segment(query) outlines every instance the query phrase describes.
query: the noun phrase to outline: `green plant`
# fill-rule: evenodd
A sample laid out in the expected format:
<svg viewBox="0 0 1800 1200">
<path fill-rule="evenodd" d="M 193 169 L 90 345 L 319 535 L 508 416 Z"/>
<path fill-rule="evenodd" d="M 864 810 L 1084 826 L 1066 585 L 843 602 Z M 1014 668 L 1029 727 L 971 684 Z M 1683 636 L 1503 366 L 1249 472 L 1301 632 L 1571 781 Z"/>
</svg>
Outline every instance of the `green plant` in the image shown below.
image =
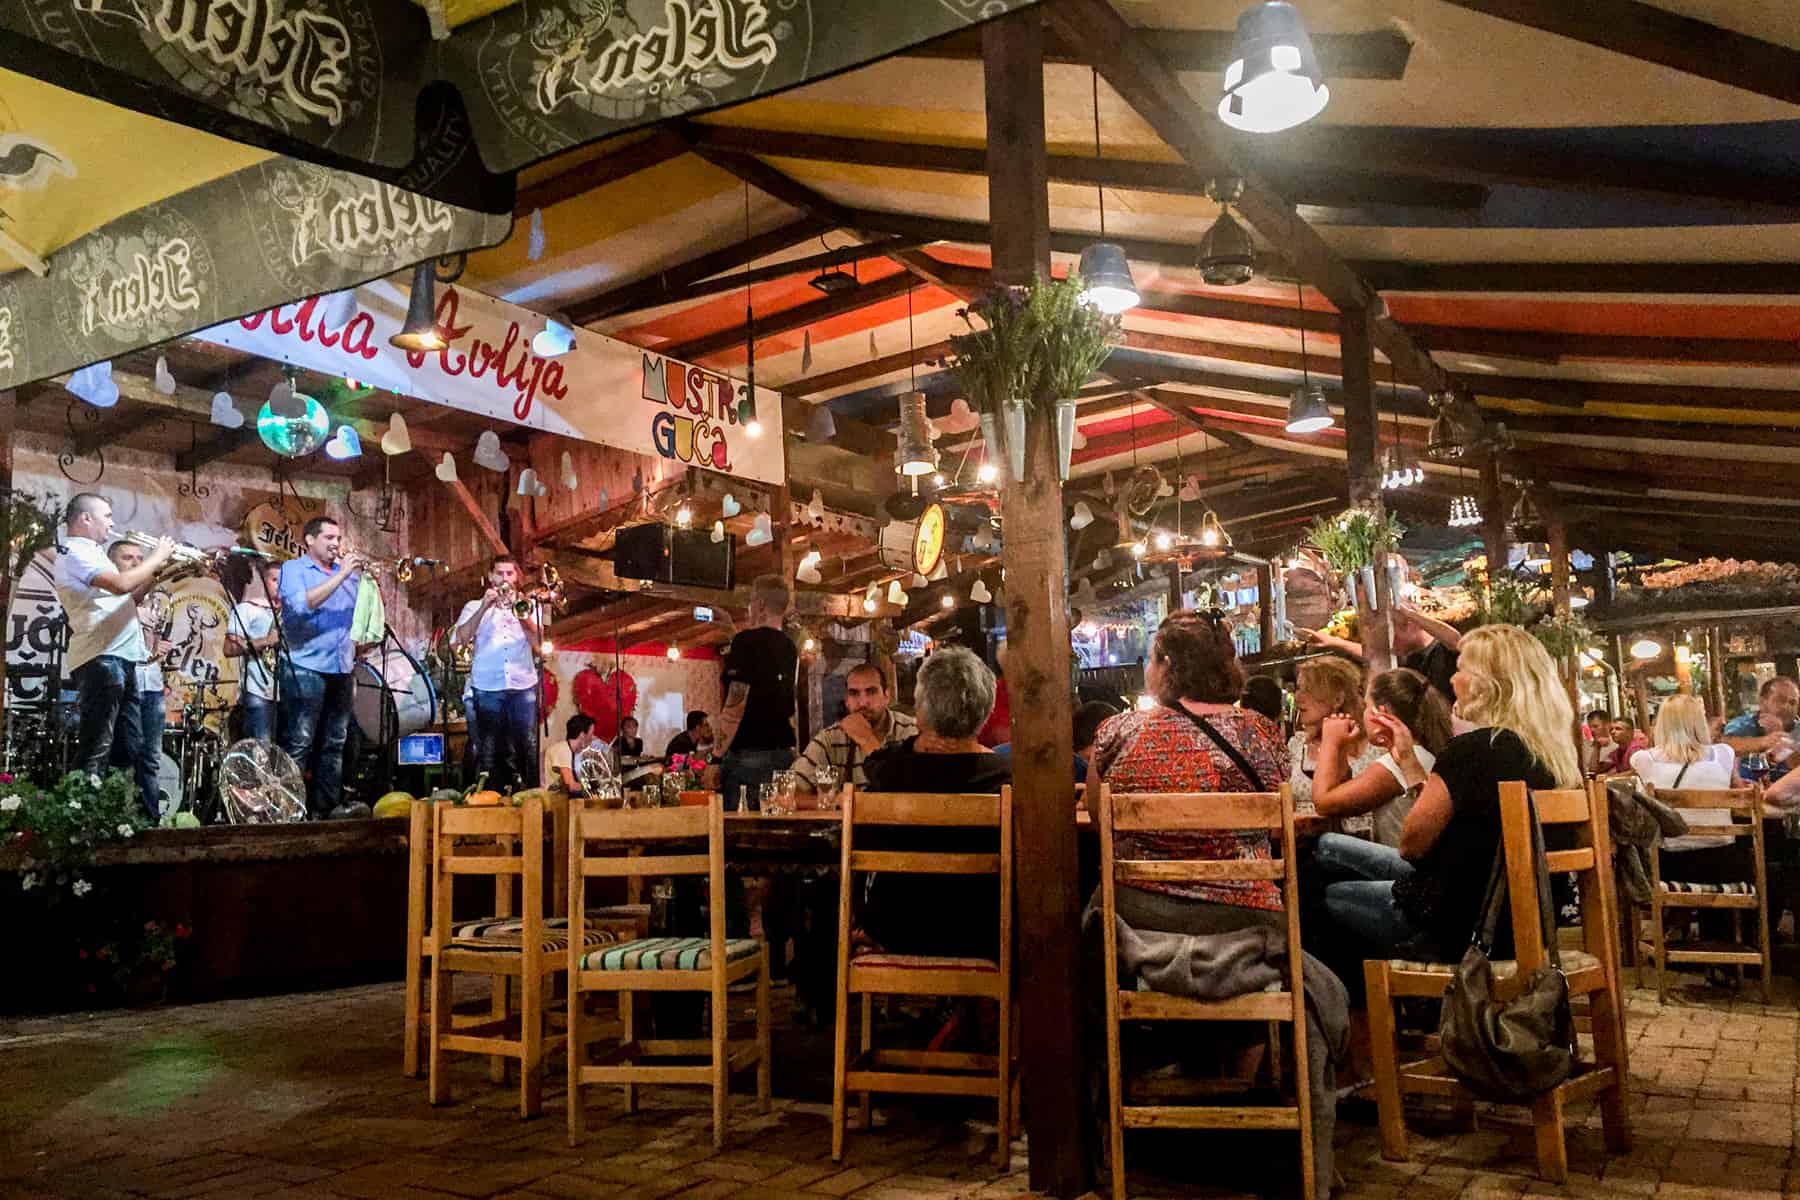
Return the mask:
<svg viewBox="0 0 1800 1200">
<path fill-rule="evenodd" d="M 952 363 L 970 405 L 979 413 L 995 413 L 1003 403 L 1015 400 L 1030 404 L 1073 396 L 1120 339 L 1120 322 L 1080 300 L 1085 285 L 1077 273 L 1058 279 L 1037 279 L 1027 287 L 999 288 L 984 294 L 958 313 L 969 327 L 968 333 L 951 336 Z"/>
<path fill-rule="evenodd" d="M 1539 640 L 1554 659 L 1562 661 L 1578 653 L 1582 647 L 1590 643 L 1594 635 L 1580 615 L 1571 614 L 1562 616 L 1548 614 L 1527 628 Z"/>
<path fill-rule="evenodd" d="M 55 545 L 55 530 L 60 518 L 53 500 L 24 491 L 0 492 L 0 538 L 4 538 L 10 575 L 14 578 L 22 576 L 37 552 Z"/>
<path fill-rule="evenodd" d="M 49 790 L 10 775 L 0 774 L 0 846 L 8 851 L 25 891 L 41 889 L 49 904 L 69 898 L 80 900 L 94 890 L 86 875 L 98 848 L 134 836 L 147 826 L 131 775 L 120 770 L 102 778 L 78 771 L 68 773 Z"/>
<path fill-rule="evenodd" d="M 1341 574 L 1355 572 L 1378 561 L 1380 556 L 1396 548 L 1405 530 L 1391 513 L 1383 513 L 1378 517 L 1372 509 L 1354 506 L 1336 515 L 1316 518 L 1307 534 L 1307 542 L 1316 547 L 1329 566 Z"/>
<path fill-rule="evenodd" d="M 114 997 L 129 994 L 136 986 L 160 995 L 166 984 L 167 975 L 177 968 L 181 945 L 189 939 L 192 931 L 184 923 L 166 924 L 153 919 L 123 929 L 93 947 L 83 946 L 77 949 L 86 995 Z"/>
</svg>

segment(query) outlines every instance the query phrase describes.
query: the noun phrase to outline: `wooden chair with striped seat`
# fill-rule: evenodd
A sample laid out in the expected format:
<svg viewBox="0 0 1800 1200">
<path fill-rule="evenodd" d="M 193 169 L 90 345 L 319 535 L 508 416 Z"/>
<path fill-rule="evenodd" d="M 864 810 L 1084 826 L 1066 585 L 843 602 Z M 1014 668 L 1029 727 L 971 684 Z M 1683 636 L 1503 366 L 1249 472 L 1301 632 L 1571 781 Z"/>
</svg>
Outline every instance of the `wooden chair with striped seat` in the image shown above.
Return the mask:
<svg viewBox="0 0 1800 1200">
<path fill-rule="evenodd" d="M 627 1111 L 636 1111 L 636 1086 L 663 1083 L 711 1086 L 713 1099 L 713 1144 L 724 1146 L 731 1073 L 755 1065 L 760 1111 L 770 1109 L 770 989 L 766 948 L 759 940 L 726 938 L 725 837 L 722 802 L 716 794 L 707 806 L 641 810 L 573 809 L 568 844 L 568 906 L 572 935 L 568 957 L 568 1132 L 573 1146 L 585 1132 L 585 1087 L 597 1084 L 623 1087 Z M 645 938 L 583 950 L 579 938 L 586 920 L 586 889 L 589 879 L 703 876 L 711 888 L 707 937 Z M 705 992 L 710 998 L 710 1037 L 697 1039 L 646 1039 L 635 1035 L 633 1001 L 635 992 Z M 590 1064 L 590 1046 L 601 1038 L 585 1009 L 585 997 L 600 992 L 617 994 L 621 1031 L 619 1044 Z M 755 979 L 755 1041 L 732 1046 L 728 1039 L 728 995 L 731 985 L 747 979 Z M 705 1065 L 668 1061 L 705 1057 Z M 703 853 L 681 842 L 704 841 Z"/>
<path fill-rule="evenodd" d="M 992 1097 L 997 1103 L 997 1164 L 1007 1167 L 1017 1108 L 1016 1019 L 1013 994 L 1012 789 L 1008 785 L 999 794 L 956 795 L 860 792 L 847 788 L 842 808 L 837 980 L 835 1002 L 832 1158 L 843 1159 L 848 1092 L 859 1092 L 862 1128 L 870 1128 L 872 1094 L 887 1093 Z M 996 958 L 943 957 L 876 953 L 852 956 L 853 900 L 857 877 L 872 872 L 942 876 L 996 876 L 998 885 L 998 944 Z M 874 1046 L 873 1003 L 876 996 L 952 997 L 992 1000 L 998 1005 L 998 1038 L 995 1054 L 931 1050 L 878 1049 Z M 872 830 L 947 831 L 993 830 L 998 853 L 863 848 Z M 861 1053 L 853 1060 L 848 1053 L 850 997 L 861 996 Z"/>
<path fill-rule="evenodd" d="M 441 803 L 431 808 L 431 862 L 429 1095 L 432 1104 L 447 1103 L 451 1097 L 446 1058 L 450 1052 L 492 1056 L 502 1081 L 507 1061 L 519 1061 L 521 1117 L 532 1117 L 541 1111 L 543 1061 L 563 1039 L 547 1030 L 551 981 L 565 969 L 570 937 L 585 937 L 597 943 L 612 939 L 604 930 L 573 931 L 545 917 L 545 807 L 541 800 L 529 799 L 517 807 L 463 807 Z M 453 883 L 459 875 L 490 876 L 496 880 L 496 906 L 503 915 L 458 924 L 452 917 Z M 453 1017 L 450 999 L 454 974 L 482 974 L 495 981 L 495 1011 L 468 1024 Z M 510 988 L 517 988 L 517 1013 L 507 999 Z"/>
<path fill-rule="evenodd" d="M 1598 1096 L 1608 1150 L 1620 1154 L 1630 1149 L 1630 1134 L 1625 1091 L 1627 1075 L 1623 1008 L 1619 989 L 1612 861 L 1604 787 L 1528 792 L 1524 782 L 1500 783 L 1498 798 L 1515 958 L 1493 962 L 1497 999 L 1511 998 L 1519 983 L 1548 962 L 1541 923 L 1531 824 L 1533 804 L 1543 828 L 1573 827 L 1577 843 L 1574 849 L 1546 851 L 1549 874 L 1576 873 L 1581 905 L 1581 949 L 1558 949 L 1571 1000 L 1587 997 L 1593 1059 L 1578 1062 L 1570 1079 L 1536 1099 L 1532 1106 L 1539 1175 L 1561 1184 L 1569 1175 L 1563 1110 L 1571 1102 Z M 1405 1062 L 1400 1060 L 1394 1016 L 1394 1002 L 1401 997 L 1443 997 L 1451 981 L 1456 964 L 1368 959 L 1365 974 L 1382 1151 L 1389 1160 L 1405 1160 L 1408 1156 L 1402 1097 L 1410 1092 L 1474 1100 L 1437 1054 Z"/>
<path fill-rule="evenodd" d="M 433 830 L 431 801 L 417 799 L 411 804 L 408 840 L 409 853 L 403 1044 L 403 1075 L 417 1079 L 422 1073 L 430 1026 L 429 983 L 433 949 L 430 926 Z M 588 909 L 587 937 L 604 934 L 618 941 L 644 936 L 648 923 L 648 906 L 627 904 Z M 486 917 L 461 922 L 452 932 L 453 941 L 485 925 L 488 936 L 501 939 L 509 933 L 522 934 L 521 918 L 512 917 L 513 929 L 498 923 L 508 920 L 512 912 L 513 878 L 498 874 L 493 879 L 494 899 Z M 504 1018 L 510 1011 L 510 979 L 501 976 L 494 979 L 492 1004 L 488 1013 L 452 1013 L 451 1028 Z M 555 797 L 546 806 L 546 818 L 554 829 L 553 845 L 559 849 L 566 845 L 567 802 Z M 559 919 L 568 894 L 566 885 L 550 891 L 555 916 L 545 918 L 546 942 L 559 940 L 567 924 Z M 505 854 L 511 851 L 502 838 L 465 839 L 467 853 Z M 493 1082 L 504 1083 L 506 1058 L 496 1056 L 493 1061 Z M 566 853 L 555 871 L 559 884 L 566 865 Z"/>
<path fill-rule="evenodd" d="M 1285 783 L 1278 792 L 1231 794 L 1116 794 L 1103 785 L 1096 800 L 1101 840 L 1101 880 L 1108 1089 L 1110 1170 L 1113 1200 L 1126 1200 L 1126 1174 L 1123 1136 L 1125 1128 L 1280 1129 L 1298 1132 L 1302 1197 L 1314 1196 L 1315 1170 L 1299 915 L 1292 799 Z M 1139 989 L 1135 980 L 1120 983 L 1116 921 L 1116 887 L 1145 881 L 1180 882 L 1277 881 L 1281 886 L 1286 928 L 1287 967 L 1283 990 L 1209 1001 Z M 1126 1022 L 1217 1021 L 1284 1024 L 1292 1028 L 1295 1103 L 1275 1106 L 1128 1104 L 1119 1027 Z M 1268 831 L 1279 839 L 1280 859 L 1134 860 L 1117 857 L 1119 834 Z"/>
<path fill-rule="evenodd" d="M 1663 869 L 1679 862 L 1679 855 L 1665 861 L 1658 846 L 1652 848 L 1650 862 L 1651 892 L 1649 937 L 1638 937 L 1639 954 L 1647 955 L 1657 972 L 1658 1001 L 1665 999 L 1668 968 L 1676 963 L 1735 966 L 1741 987 L 1745 965 L 1759 967 L 1763 1004 L 1771 1003 L 1771 928 L 1766 869 L 1762 788 L 1758 784 L 1746 789 L 1650 789 L 1657 799 L 1677 809 L 1724 811 L 1728 824 L 1690 824 L 1690 834 L 1749 840 L 1750 859 L 1742 880 L 1725 883 L 1697 883 L 1666 878 Z M 1708 941 L 1671 948 L 1666 943 L 1665 914 L 1671 909 L 1685 914 L 1694 910 L 1725 910 L 1732 913 L 1733 941 L 1726 943 Z M 1755 914 L 1757 927 L 1754 945 L 1743 940 L 1742 919 L 1746 912 Z"/>
</svg>

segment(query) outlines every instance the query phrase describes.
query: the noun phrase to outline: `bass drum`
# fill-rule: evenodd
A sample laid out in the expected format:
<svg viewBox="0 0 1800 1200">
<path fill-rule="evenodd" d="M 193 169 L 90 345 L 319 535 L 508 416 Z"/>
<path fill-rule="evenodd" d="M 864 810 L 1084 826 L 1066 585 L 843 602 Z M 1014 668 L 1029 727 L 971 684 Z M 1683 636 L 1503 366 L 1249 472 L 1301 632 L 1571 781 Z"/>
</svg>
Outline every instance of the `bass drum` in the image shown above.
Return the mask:
<svg viewBox="0 0 1800 1200">
<path fill-rule="evenodd" d="M 158 778 L 160 795 L 159 816 L 166 818 L 181 809 L 184 796 L 180 768 L 176 759 L 166 752 L 160 755 L 158 767 Z"/>
<path fill-rule="evenodd" d="M 372 744 L 384 744 L 384 738 L 396 739 L 428 728 L 437 717 L 437 696 L 430 676 L 406 650 L 395 648 L 387 651 L 379 661 L 363 660 L 357 662 L 353 672 L 353 712 L 356 723 L 363 737 Z M 387 728 L 383 728 L 383 708 L 390 716 Z"/>
</svg>

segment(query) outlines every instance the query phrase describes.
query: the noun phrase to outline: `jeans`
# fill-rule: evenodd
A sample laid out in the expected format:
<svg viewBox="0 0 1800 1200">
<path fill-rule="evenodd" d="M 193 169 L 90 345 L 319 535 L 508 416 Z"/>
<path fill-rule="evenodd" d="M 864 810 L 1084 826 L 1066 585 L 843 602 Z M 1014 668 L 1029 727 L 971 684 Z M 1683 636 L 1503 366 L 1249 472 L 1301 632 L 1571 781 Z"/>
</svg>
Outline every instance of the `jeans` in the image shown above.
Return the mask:
<svg viewBox="0 0 1800 1200">
<path fill-rule="evenodd" d="M 478 717 L 474 735 L 478 737 L 476 759 L 478 771 L 487 776 L 486 787 L 498 790 L 511 782 L 521 788 L 539 785 L 536 747 L 537 705 L 536 688 L 492 691 L 476 690 L 473 695 Z"/>
<path fill-rule="evenodd" d="M 244 738 L 266 741 L 272 740 L 274 731 L 276 711 L 274 702 L 245 691 L 241 695 L 241 733 Z"/>
<path fill-rule="evenodd" d="M 1319 840 L 1313 856 L 1318 870 L 1329 880 L 1324 889 L 1324 906 L 1333 924 L 1360 939 L 1376 957 L 1393 957 L 1424 933 L 1394 901 L 1393 882 L 1411 876 L 1414 868 L 1393 848 L 1340 834 L 1324 834 Z"/>
<path fill-rule="evenodd" d="M 314 819 L 326 817 L 341 801 L 344 755 L 352 704 L 352 675 L 348 673 L 322 673 L 285 663 L 279 689 L 280 700 L 281 746 L 303 772 L 308 772 L 308 809 Z"/>
<path fill-rule="evenodd" d="M 773 774 L 790 768 L 797 756 L 793 749 L 775 749 L 771 750 L 728 751 L 720 761 L 720 789 L 727 810 L 734 810 L 737 804 L 741 787 L 746 787 L 750 805 L 753 809 L 759 807 L 759 789 L 761 784 L 770 782 Z"/>
<path fill-rule="evenodd" d="M 116 760 L 129 766 L 141 762 L 142 752 L 137 664 L 107 654 L 86 662 L 71 674 L 78 691 L 79 728 L 76 757 L 70 768 L 98 776 L 107 774 Z M 155 786 L 140 798 L 153 821 L 161 817 Z M 115 756 L 115 742 L 121 751 Z M 154 785 L 155 773 L 152 769 L 151 780 Z"/>
<path fill-rule="evenodd" d="M 139 731 L 139 753 L 132 759 L 123 744 L 115 738 L 110 763 L 116 769 L 131 770 L 135 776 L 142 801 L 153 822 L 160 821 L 163 809 L 160 774 L 165 716 L 163 692 L 140 691 L 137 703 Z M 180 799 L 178 794 L 170 799 L 172 812 Z"/>
</svg>

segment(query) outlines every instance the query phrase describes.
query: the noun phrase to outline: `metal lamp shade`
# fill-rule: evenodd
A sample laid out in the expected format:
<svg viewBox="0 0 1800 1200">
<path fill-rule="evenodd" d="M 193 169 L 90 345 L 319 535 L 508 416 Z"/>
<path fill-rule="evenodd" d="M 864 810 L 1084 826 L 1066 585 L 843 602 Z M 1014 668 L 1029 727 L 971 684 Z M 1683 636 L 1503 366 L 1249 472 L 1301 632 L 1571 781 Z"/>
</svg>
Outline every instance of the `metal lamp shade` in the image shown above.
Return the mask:
<svg viewBox="0 0 1800 1200">
<path fill-rule="evenodd" d="M 1331 427 L 1335 422 L 1329 411 L 1323 391 L 1315 384 L 1296 389 L 1290 401 L 1285 430 L 1290 433 L 1303 434 L 1318 432 Z"/>
<path fill-rule="evenodd" d="M 1248 283 L 1253 277 L 1255 264 L 1255 247 L 1248 233 L 1233 217 L 1228 208 L 1222 208 L 1219 216 L 1203 238 L 1198 249 L 1198 266 L 1203 282 L 1213 286 L 1235 286 Z"/>
<path fill-rule="evenodd" d="M 432 263 L 424 262 L 415 266 L 411 283 L 406 320 L 401 330 L 389 338 L 390 345 L 406 351 L 433 352 L 444 349 L 445 343 L 437 330 L 435 320 L 435 281 Z"/>
<path fill-rule="evenodd" d="M 903 396 L 900 403 L 900 432 L 895 457 L 895 470 L 906 477 L 928 475 L 937 468 L 939 456 L 930 439 L 927 421 L 926 396 L 922 391 L 913 391 Z"/>
<path fill-rule="evenodd" d="M 1081 253 L 1078 270 L 1085 285 L 1081 299 L 1109 315 L 1116 315 L 1138 306 L 1140 298 L 1123 248 L 1116 243 L 1100 242 L 1088 245 Z"/>
<path fill-rule="evenodd" d="M 1267 0 L 1240 14 L 1218 111 L 1221 120 L 1230 127 L 1249 133 L 1268 133 L 1293 128 L 1320 114 L 1330 98 L 1315 52 L 1297 9 L 1282 0 Z"/>
</svg>

